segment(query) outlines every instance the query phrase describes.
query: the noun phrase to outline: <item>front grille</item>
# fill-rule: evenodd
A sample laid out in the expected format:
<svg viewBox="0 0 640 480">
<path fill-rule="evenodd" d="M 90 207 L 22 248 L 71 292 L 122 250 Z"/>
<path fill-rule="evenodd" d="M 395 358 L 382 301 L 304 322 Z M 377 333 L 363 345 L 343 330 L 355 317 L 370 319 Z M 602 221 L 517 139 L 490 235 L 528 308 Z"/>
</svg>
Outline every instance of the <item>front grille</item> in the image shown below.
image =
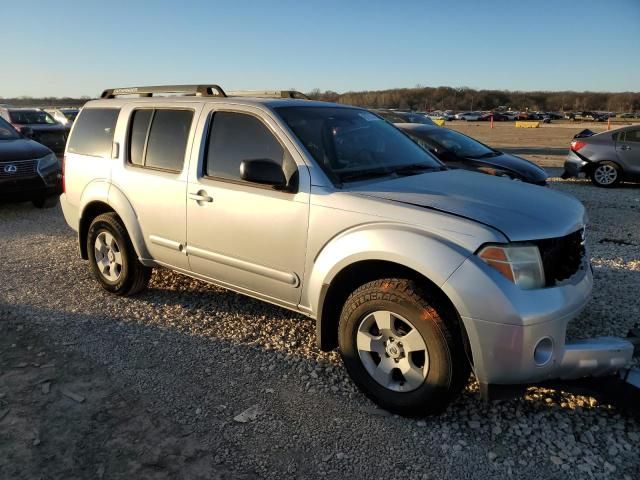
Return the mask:
<svg viewBox="0 0 640 480">
<path fill-rule="evenodd" d="M 37 170 L 38 160 L 23 160 L 25 161 L 5 162 L 0 162 L 0 179 L 7 180 L 36 176 L 38 174 Z"/>
<path fill-rule="evenodd" d="M 545 277 L 547 286 L 553 286 L 571 277 L 581 269 L 583 265 L 583 259 L 586 252 L 583 239 L 584 229 L 581 229 L 564 237 L 549 239 L 539 240 L 535 242 L 539 249 L 543 261 Z"/>
</svg>

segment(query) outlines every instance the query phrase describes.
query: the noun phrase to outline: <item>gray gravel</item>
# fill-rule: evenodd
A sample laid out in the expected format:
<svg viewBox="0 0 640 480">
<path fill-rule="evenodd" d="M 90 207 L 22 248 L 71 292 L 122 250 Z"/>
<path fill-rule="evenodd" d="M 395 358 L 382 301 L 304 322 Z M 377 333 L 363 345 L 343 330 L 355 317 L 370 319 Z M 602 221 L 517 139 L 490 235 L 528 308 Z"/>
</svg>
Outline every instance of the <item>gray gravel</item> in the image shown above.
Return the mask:
<svg viewBox="0 0 640 480">
<path fill-rule="evenodd" d="M 40 211 L 26 204 L 0 206 L 0 320 L 10 332 L 24 324 L 50 341 L 50 349 L 76 355 L 97 371 L 104 371 L 114 390 L 132 392 L 150 417 L 164 419 L 178 433 L 186 429 L 198 445 L 196 458 L 210 462 L 210 478 L 423 478 L 427 479 L 466 478 L 599 478 L 640 479 L 640 422 L 590 398 L 531 388 L 524 399 L 487 404 L 477 400 L 477 385 L 471 382 L 460 399 L 441 416 L 419 420 L 404 419 L 379 410 L 354 388 L 335 353 L 321 353 L 314 345 L 314 323 L 309 319 L 165 270 L 155 270 L 150 290 L 132 299 L 109 296 L 91 278 L 86 264 L 78 258 L 74 233 L 66 225 L 59 209 Z M 555 181 L 552 187 L 575 195 L 586 204 L 591 220 L 587 238 L 594 264 L 596 288 L 587 310 L 570 325 L 569 336 L 622 335 L 640 319 L 640 187 L 602 190 L 581 181 Z M 0 351 L 0 378 L 7 369 L 6 352 Z M 91 392 L 75 392 L 89 399 L 74 408 L 90 408 Z M 109 479 L 109 470 L 100 465 L 100 474 Z M 164 478 L 156 460 L 153 472 Z"/>
</svg>

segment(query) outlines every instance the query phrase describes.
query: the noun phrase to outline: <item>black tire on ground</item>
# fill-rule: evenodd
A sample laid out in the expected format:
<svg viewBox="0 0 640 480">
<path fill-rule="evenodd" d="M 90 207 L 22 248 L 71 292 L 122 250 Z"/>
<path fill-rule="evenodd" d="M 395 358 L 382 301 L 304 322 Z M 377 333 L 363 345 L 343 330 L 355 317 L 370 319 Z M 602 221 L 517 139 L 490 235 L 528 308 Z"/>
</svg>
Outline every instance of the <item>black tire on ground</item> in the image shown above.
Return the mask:
<svg viewBox="0 0 640 480">
<path fill-rule="evenodd" d="M 58 196 L 48 196 L 50 197 L 39 198 L 32 200 L 32 204 L 37 208 L 41 209 L 54 207 L 58 202 Z"/>
<path fill-rule="evenodd" d="M 615 187 L 621 182 L 623 174 L 622 170 L 619 165 L 614 162 L 608 161 L 602 161 L 593 166 L 590 172 L 590 178 L 593 184 L 600 187 L 607 188 Z"/>
<path fill-rule="evenodd" d="M 467 383 L 470 370 L 460 330 L 456 323 L 455 313 L 443 305 L 435 297 L 412 280 L 389 278 L 370 282 L 359 287 L 348 297 L 341 313 L 338 336 L 340 353 L 347 370 L 354 382 L 367 396 L 384 409 L 406 416 L 421 416 L 442 412 Z M 389 311 L 404 318 L 420 333 L 428 354 L 428 366 L 426 375 L 420 386 L 410 391 L 397 391 L 384 386 L 374 379 L 361 359 L 357 345 L 358 330 L 372 312 Z"/>
<path fill-rule="evenodd" d="M 87 248 L 90 269 L 92 273 L 105 290 L 113 294 L 125 296 L 134 295 L 147 287 L 152 273 L 152 269 L 141 264 L 138 259 L 134 248 L 123 224 L 115 213 L 106 213 L 96 217 L 90 225 L 87 236 Z M 119 274 L 116 279 L 110 280 L 101 273 L 96 256 L 96 240 L 103 232 L 111 235 L 115 241 L 120 258 L 121 264 L 119 268 Z"/>
</svg>

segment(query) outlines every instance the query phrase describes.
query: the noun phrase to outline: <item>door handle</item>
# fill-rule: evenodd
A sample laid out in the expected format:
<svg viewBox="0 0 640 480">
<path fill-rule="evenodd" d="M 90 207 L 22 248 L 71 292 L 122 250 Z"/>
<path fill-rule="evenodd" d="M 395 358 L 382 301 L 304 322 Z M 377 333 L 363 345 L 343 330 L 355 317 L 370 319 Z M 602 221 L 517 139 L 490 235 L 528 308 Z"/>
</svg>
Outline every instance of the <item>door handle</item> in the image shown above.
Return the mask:
<svg viewBox="0 0 640 480">
<path fill-rule="evenodd" d="M 190 193 L 188 194 L 189 198 L 195 201 L 200 202 L 213 202 L 213 198 L 212 197 L 207 195 L 206 192 L 201 190 L 202 191 L 200 191 L 196 193 Z"/>
<path fill-rule="evenodd" d="M 631 150 L 631 147 L 627 145 L 621 145 L 620 148 L 620 150 Z"/>
</svg>

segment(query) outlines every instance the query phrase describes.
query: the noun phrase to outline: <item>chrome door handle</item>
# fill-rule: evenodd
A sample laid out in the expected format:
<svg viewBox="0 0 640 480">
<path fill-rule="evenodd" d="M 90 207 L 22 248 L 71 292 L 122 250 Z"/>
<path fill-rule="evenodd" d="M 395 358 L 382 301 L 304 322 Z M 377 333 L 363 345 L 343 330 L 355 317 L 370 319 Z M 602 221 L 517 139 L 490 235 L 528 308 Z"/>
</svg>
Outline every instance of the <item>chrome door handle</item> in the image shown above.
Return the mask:
<svg viewBox="0 0 640 480">
<path fill-rule="evenodd" d="M 632 148 L 627 145 L 621 145 L 620 148 L 620 150 L 632 150 L 630 149 Z"/>
<path fill-rule="evenodd" d="M 190 193 L 188 194 L 189 198 L 195 201 L 200 202 L 213 202 L 213 198 L 209 196 L 204 191 L 200 191 L 196 193 Z"/>
</svg>

